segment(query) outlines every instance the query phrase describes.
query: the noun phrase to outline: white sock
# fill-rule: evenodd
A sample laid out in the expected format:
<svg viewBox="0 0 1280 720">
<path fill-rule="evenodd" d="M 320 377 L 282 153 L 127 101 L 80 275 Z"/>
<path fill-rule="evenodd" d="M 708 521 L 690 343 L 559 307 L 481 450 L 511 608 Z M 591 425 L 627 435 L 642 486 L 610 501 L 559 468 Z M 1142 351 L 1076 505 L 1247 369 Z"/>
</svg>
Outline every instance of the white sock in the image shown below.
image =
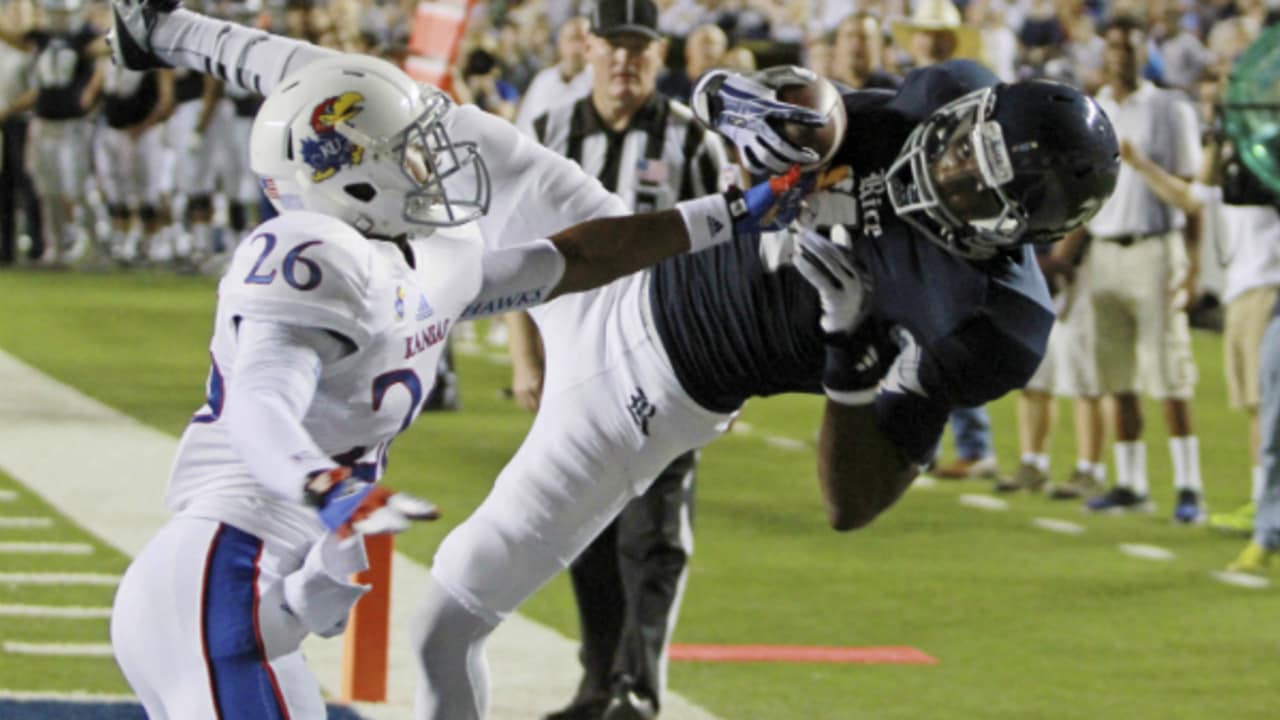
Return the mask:
<svg viewBox="0 0 1280 720">
<path fill-rule="evenodd" d="M 1265 478 L 1261 466 L 1255 465 L 1252 469 L 1252 476 L 1251 493 L 1250 498 L 1252 502 L 1257 503 L 1261 502 L 1265 487 Z"/>
<path fill-rule="evenodd" d="M 1189 489 L 1199 493 L 1203 490 L 1198 451 L 1198 438 L 1194 436 L 1170 437 L 1169 445 L 1173 463 L 1174 475 L 1174 484 L 1176 489 Z"/>
<path fill-rule="evenodd" d="M 174 65 L 204 72 L 209 66 L 226 68 L 223 79 L 267 95 L 278 81 L 294 70 L 320 58 L 337 56 L 337 52 L 300 41 L 268 34 L 253 28 L 201 15 L 180 9 L 161 17 L 150 36 L 155 55 Z"/>
<path fill-rule="evenodd" d="M 1089 463 L 1087 471 L 1090 472 L 1099 485 L 1106 485 L 1107 467 L 1104 462 Z"/>
<path fill-rule="evenodd" d="M 1050 463 L 1050 459 L 1047 453 L 1023 453 L 1021 459 L 1022 464 L 1032 466 L 1043 473 L 1047 473 Z"/>
<path fill-rule="evenodd" d="M 1075 467 L 1075 472 L 1080 473 L 1088 473 L 1092 472 L 1093 465 L 1090 461 L 1078 458 Z"/>
<path fill-rule="evenodd" d="M 1117 486 L 1130 488 L 1134 493 L 1140 496 L 1145 496 L 1148 491 L 1148 482 L 1146 470 L 1146 463 L 1145 442 L 1140 440 L 1129 442 L 1115 442 L 1114 449 L 1117 467 L 1116 478 Z"/>
</svg>

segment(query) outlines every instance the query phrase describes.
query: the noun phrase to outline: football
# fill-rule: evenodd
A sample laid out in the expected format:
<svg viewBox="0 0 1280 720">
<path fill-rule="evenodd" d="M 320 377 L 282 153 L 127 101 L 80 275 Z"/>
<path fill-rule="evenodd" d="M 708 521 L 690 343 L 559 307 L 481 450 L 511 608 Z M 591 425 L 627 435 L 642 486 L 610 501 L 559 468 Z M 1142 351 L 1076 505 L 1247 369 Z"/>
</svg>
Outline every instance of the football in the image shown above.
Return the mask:
<svg viewBox="0 0 1280 720">
<path fill-rule="evenodd" d="M 819 162 L 801 169 L 806 171 L 815 169 L 831 159 L 843 139 L 847 124 L 845 109 L 840 93 L 830 81 L 817 76 L 812 82 L 784 86 L 777 91 L 777 97 L 781 101 L 815 110 L 827 118 L 823 126 L 813 127 L 798 123 L 783 123 L 782 128 L 775 128 L 787 139 L 796 145 L 814 150 L 819 156 Z"/>
</svg>

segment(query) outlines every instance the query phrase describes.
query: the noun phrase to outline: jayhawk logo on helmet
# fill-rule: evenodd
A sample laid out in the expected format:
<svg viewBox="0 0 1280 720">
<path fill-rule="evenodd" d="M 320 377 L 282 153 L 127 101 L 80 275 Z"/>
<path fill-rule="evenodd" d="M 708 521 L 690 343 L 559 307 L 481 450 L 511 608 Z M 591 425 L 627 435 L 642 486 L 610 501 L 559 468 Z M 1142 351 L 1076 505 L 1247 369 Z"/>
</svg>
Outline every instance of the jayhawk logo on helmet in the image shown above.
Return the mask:
<svg viewBox="0 0 1280 720">
<path fill-rule="evenodd" d="M 317 137 L 301 139 L 301 152 L 303 160 L 313 170 L 312 181 L 317 182 L 327 180 L 344 167 L 361 164 L 364 148 L 353 143 L 334 129 L 339 123 L 351 120 L 363 110 L 362 103 L 365 97 L 355 92 L 345 92 L 328 98 L 316 105 L 311 114 L 310 123 Z"/>
</svg>

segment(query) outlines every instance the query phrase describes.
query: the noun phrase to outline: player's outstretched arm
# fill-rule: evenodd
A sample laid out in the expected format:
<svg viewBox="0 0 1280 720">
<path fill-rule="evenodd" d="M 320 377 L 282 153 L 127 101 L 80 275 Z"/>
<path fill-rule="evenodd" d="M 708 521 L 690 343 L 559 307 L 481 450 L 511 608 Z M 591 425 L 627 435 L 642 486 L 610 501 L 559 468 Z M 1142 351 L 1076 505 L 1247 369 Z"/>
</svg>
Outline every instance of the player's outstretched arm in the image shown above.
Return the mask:
<svg viewBox="0 0 1280 720">
<path fill-rule="evenodd" d="M 743 192 L 736 189 L 679 203 L 676 209 L 621 217 L 595 219 L 574 226 L 552 236 L 551 241 L 565 258 L 565 273 L 549 296 L 592 289 L 685 252 L 695 252 L 741 237 L 757 233 L 765 226 L 775 222 L 774 216 L 788 204 L 802 179 L 798 167 L 792 167 L 786 174 L 776 176 Z"/>
<path fill-rule="evenodd" d="M 848 531 L 866 526 L 899 498 L 917 475 L 919 467 L 881 430 L 875 404 L 849 405 L 828 398 L 824 411 L 818 439 L 818 476 L 829 523 L 836 531 Z"/>
<path fill-rule="evenodd" d="M 818 292 L 821 310 L 819 322 L 825 342 L 822 384 L 828 398 L 819 434 L 818 463 L 819 481 L 830 525 L 840 532 L 864 527 L 899 498 L 917 474 L 918 467 L 904 439 L 924 434 L 926 442 L 913 445 L 928 447 L 936 437 L 928 428 L 893 427 L 897 410 L 923 394 L 914 379 L 919 353 L 909 333 L 899 328 L 888 327 L 874 317 L 868 317 L 874 279 L 858 263 L 852 253 L 812 231 L 802 228 L 797 234 L 793 265 Z M 886 388 L 886 375 L 893 381 Z"/>
<path fill-rule="evenodd" d="M 340 54 L 336 51 L 180 8 L 177 0 L 112 0 L 114 19 L 111 43 L 113 56 L 118 64 L 131 69 L 142 70 L 158 67 L 182 67 L 215 76 L 219 79 L 264 95 L 291 72 L 313 61 Z"/>
<path fill-rule="evenodd" d="M 685 252 L 693 252 L 759 232 L 763 226 L 776 221 L 780 210 L 793 210 L 792 201 L 802 179 L 797 168 L 783 176 L 776 176 L 743 192 L 736 189 L 679 203 L 675 209 L 641 214 L 603 217 L 585 221 L 544 239 L 486 252 L 482 287 L 475 300 L 463 311 L 462 320 L 526 309 L 564 294 L 594 289 Z"/>
</svg>

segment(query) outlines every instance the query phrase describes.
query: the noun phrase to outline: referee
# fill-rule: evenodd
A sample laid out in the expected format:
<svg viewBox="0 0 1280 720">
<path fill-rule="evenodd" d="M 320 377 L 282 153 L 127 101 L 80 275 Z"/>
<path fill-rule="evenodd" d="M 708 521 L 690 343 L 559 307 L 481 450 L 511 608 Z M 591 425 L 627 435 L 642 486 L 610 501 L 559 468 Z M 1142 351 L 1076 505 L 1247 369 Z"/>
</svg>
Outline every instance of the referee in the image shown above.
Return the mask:
<svg viewBox="0 0 1280 720">
<path fill-rule="evenodd" d="M 599 0 L 592 14 L 586 54 L 594 77 L 587 97 L 555 107 L 533 119 L 527 130 L 546 146 L 574 160 L 637 213 L 667 209 L 679 201 L 704 195 L 736 180 L 736 171 L 717 135 L 703 130 L 687 107 L 656 92 L 656 79 L 665 62 L 666 42 L 657 30 L 658 11 L 652 0 Z M 656 717 L 665 685 L 667 644 L 674 628 L 692 546 L 692 525 L 696 453 L 692 452 L 675 460 L 569 567 L 579 611 L 584 675 L 575 698 L 566 708 L 547 716 L 547 720 L 618 720 Z M 543 371 L 538 335 L 527 314 L 509 318 L 516 399 L 525 408 L 536 411 Z M 633 398 L 633 414 L 644 415 L 645 398 Z"/>
</svg>

